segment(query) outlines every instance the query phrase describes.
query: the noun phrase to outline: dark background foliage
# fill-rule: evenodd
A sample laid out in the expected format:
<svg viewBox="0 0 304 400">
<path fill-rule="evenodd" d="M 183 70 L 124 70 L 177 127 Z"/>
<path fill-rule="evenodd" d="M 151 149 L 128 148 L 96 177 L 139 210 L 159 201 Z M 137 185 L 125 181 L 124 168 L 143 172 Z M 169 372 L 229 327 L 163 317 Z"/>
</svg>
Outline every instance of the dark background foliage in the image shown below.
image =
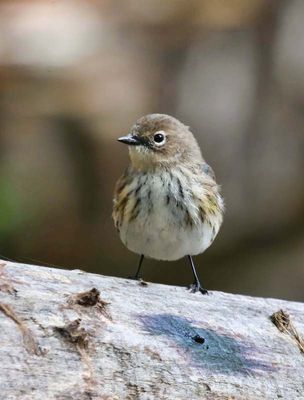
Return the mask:
<svg viewBox="0 0 304 400">
<path fill-rule="evenodd" d="M 99 0 L 3 0 L 0 5 L 0 253 L 8 258 L 71 268 L 79 268 L 103 274 L 127 276 L 136 268 L 137 256 L 126 250 L 120 242 L 111 220 L 112 195 L 115 182 L 128 162 L 127 148 L 116 142 L 142 114 L 157 112 L 172 114 L 191 127 L 199 142 L 206 160 L 212 165 L 221 184 L 227 207 L 225 222 L 217 240 L 205 254 L 195 258 L 204 285 L 212 289 L 266 296 L 274 296 L 303 301 L 304 255 L 304 40 L 304 2 L 300 0 L 200 0 L 125 0 L 121 1 Z M 150 260 L 144 266 L 145 278 L 152 281 L 182 285 L 191 282 L 191 272 L 185 260 L 167 264 Z"/>
</svg>

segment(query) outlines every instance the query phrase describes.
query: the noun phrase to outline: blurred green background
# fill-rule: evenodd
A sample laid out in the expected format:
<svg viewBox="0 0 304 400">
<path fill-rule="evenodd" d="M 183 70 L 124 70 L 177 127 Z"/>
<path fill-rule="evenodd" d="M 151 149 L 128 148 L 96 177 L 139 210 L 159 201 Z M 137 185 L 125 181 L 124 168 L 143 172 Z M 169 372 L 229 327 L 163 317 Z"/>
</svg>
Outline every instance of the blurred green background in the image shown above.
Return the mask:
<svg viewBox="0 0 304 400">
<path fill-rule="evenodd" d="M 135 270 L 138 258 L 121 244 L 111 219 L 112 195 L 115 182 L 128 163 L 127 148 L 116 142 L 116 138 L 126 133 L 137 118 L 147 113 L 156 112 L 172 114 L 191 127 L 200 144 L 205 158 L 214 168 L 227 204 L 225 223 L 215 243 L 205 254 L 195 258 L 204 285 L 211 289 L 304 301 L 304 39 L 304 2 L 300 0 L 125 0 L 121 1 L 99 0 L 1 0 L 0 9 L 0 252 L 3 256 L 24 262 L 33 262 L 127 277 Z M 169 263 L 147 260 L 144 265 L 144 279 L 151 281 L 182 285 L 191 283 L 191 272 L 186 260 Z"/>
</svg>

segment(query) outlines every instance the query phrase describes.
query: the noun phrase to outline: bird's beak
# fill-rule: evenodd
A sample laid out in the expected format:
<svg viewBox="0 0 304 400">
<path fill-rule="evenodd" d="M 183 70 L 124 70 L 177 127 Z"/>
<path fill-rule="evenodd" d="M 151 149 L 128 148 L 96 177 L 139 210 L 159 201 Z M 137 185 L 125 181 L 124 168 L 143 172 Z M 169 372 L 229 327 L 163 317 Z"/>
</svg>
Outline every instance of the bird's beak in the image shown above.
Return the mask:
<svg viewBox="0 0 304 400">
<path fill-rule="evenodd" d="M 118 141 L 124 143 L 128 145 L 138 145 L 142 144 L 138 137 L 134 135 L 129 134 L 129 135 L 121 137 L 117 139 Z"/>
</svg>

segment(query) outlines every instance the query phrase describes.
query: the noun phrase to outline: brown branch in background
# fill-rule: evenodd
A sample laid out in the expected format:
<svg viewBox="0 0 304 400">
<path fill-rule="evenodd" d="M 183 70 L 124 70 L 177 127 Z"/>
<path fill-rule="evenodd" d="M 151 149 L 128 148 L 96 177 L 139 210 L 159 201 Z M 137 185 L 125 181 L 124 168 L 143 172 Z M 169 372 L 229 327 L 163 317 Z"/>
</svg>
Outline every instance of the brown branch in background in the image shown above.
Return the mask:
<svg viewBox="0 0 304 400">
<path fill-rule="evenodd" d="M 288 334 L 297 344 L 301 352 L 304 353 L 304 340 L 299 334 L 295 328 L 292 323 L 289 315 L 281 309 L 273 314 L 272 314 L 270 318 L 271 320 L 279 330 L 281 332 Z"/>
<path fill-rule="evenodd" d="M 176 115 L 179 96 L 178 92 L 180 75 L 183 70 L 188 52 L 191 42 L 191 37 L 185 39 L 179 46 L 170 48 L 167 47 L 159 49 L 156 54 L 160 68 L 159 75 L 159 81 L 157 86 L 156 101 L 156 110 L 160 110 L 164 113 Z"/>
<path fill-rule="evenodd" d="M 243 154 L 246 154 L 246 159 L 255 162 L 255 154 L 253 151 L 256 147 L 258 143 L 263 142 L 263 137 L 264 133 L 261 131 L 262 121 L 267 111 L 271 92 L 272 92 L 274 85 L 273 73 L 274 63 L 275 47 L 277 38 L 277 34 L 280 26 L 280 20 L 285 4 L 281 1 L 271 1 L 257 20 L 253 30 L 254 38 L 254 43 L 256 70 L 255 81 L 256 79 L 255 96 L 251 115 L 248 121 L 248 126 L 241 143 Z M 248 172 L 244 171 L 246 177 Z"/>
<path fill-rule="evenodd" d="M 100 214 L 100 209 L 102 202 L 102 190 L 100 189 L 103 184 L 100 167 L 99 154 L 93 136 L 88 133 L 89 128 L 84 120 L 67 116 L 62 116 L 55 119 L 55 124 L 62 143 L 65 148 L 66 153 L 70 159 L 73 169 L 73 175 L 78 204 L 79 209 L 79 213 L 86 221 L 94 223 Z"/>
</svg>

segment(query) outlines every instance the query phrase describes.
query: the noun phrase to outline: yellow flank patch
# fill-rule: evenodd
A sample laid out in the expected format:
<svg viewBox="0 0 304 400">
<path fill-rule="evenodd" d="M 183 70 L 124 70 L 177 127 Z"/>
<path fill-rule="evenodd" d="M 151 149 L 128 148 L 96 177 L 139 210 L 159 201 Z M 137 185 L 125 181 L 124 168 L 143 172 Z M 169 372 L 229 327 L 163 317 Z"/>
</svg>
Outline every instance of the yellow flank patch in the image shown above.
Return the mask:
<svg viewBox="0 0 304 400">
<path fill-rule="evenodd" d="M 210 214 L 214 215 L 220 212 L 220 211 L 215 195 L 208 193 L 201 199 L 201 206 L 204 211 L 204 212 L 207 217 L 209 213 Z"/>
</svg>

